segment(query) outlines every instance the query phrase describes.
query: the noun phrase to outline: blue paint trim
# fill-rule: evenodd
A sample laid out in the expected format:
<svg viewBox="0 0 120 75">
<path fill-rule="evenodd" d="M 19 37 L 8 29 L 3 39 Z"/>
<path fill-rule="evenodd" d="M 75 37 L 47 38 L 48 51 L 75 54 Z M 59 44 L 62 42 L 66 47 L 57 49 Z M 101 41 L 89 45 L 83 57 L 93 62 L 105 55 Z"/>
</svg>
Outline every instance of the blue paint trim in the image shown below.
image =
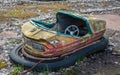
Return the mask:
<svg viewBox="0 0 120 75">
<path fill-rule="evenodd" d="M 48 23 L 38 20 L 34 20 L 32 19 L 31 21 L 36 24 L 38 24 L 38 28 L 40 24 L 41 27 L 41 25 L 44 26 L 49 27 L 47 28 L 51 28 L 56 24 L 52 23 Z"/>
<path fill-rule="evenodd" d="M 92 31 L 89 24 L 89 22 L 86 18 L 86 22 L 85 20 L 88 30 L 88 33 L 91 34 L 92 34 Z"/>
</svg>

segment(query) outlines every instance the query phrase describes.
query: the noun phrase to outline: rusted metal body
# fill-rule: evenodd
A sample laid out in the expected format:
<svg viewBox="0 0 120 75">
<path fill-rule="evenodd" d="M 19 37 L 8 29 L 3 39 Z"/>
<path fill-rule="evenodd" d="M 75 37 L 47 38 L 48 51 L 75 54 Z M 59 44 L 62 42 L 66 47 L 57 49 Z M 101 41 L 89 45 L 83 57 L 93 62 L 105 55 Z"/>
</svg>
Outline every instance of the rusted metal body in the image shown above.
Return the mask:
<svg viewBox="0 0 120 75">
<path fill-rule="evenodd" d="M 83 49 L 84 48 L 89 46 L 95 43 L 101 39 L 102 38 L 105 31 L 105 27 L 106 23 L 105 21 L 101 20 L 98 19 L 93 16 L 89 15 L 82 15 L 70 13 L 64 12 L 59 12 L 56 15 L 56 19 L 58 20 L 54 23 L 49 24 L 44 22 L 42 22 L 38 20 L 32 20 L 29 22 L 25 23 L 22 27 L 23 38 L 24 47 L 24 51 L 30 55 L 37 57 L 47 58 L 58 57 L 66 56 Z"/>
</svg>

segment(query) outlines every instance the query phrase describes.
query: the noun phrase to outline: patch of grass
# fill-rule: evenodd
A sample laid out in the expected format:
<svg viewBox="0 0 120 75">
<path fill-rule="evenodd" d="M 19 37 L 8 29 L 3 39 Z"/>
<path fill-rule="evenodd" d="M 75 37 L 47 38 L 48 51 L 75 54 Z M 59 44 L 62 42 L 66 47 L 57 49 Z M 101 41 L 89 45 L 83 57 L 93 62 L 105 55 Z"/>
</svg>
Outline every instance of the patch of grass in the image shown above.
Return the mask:
<svg viewBox="0 0 120 75">
<path fill-rule="evenodd" d="M 52 72 L 48 71 L 44 71 L 43 70 L 42 75 L 48 75 Z"/>
<path fill-rule="evenodd" d="M 77 63 L 80 64 L 82 60 L 83 61 L 85 57 L 86 56 L 82 56 L 78 58 Z"/>
<path fill-rule="evenodd" d="M 7 19 L 0 19 L 0 24 L 3 24 L 7 22 Z"/>
<path fill-rule="evenodd" d="M 12 40 L 8 42 L 11 44 L 16 44 L 16 40 Z"/>
<path fill-rule="evenodd" d="M 38 15 L 38 13 L 34 12 L 23 12 L 23 10 L 21 9 L 14 9 L 12 10 L 8 11 L 10 12 L 5 11 L 8 13 L 6 13 L 1 16 L 0 17 L 3 18 L 16 18 L 23 19 L 33 17 Z"/>
<path fill-rule="evenodd" d="M 49 5 L 46 4 L 34 6 L 28 5 L 24 6 L 20 6 L 24 9 L 30 10 L 33 9 L 37 9 L 41 11 L 41 13 L 45 13 L 52 12 L 48 10 L 52 10 L 53 13 L 58 11 L 62 9 L 67 9 L 68 7 L 65 3 L 63 4 L 55 3 L 57 4 L 47 4 Z"/>
<path fill-rule="evenodd" d="M 24 69 L 24 66 L 20 65 L 16 65 L 14 66 L 13 75 L 18 75 L 18 73 Z"/>
<path fill-rule="evenodd" d="M 60 75 L 75 75 L 82 70 L 81 69 L 79 66 L 73 66 L 68 69 L 70 70 L 65 69 L 64 71 L 62 68 L 58 71 L 62 74 Z M 81 56 L 81 58 L 80 56 L 76 62 L 79 64 L 82 62 L 80 61 L 84 61 L 82 60 L 86 57 L 85 56 Z"/>
<path fill-rule="evenodd" d="M 8 42 L 11 44 L 18 44 L 22 42 L 22 39 L 13 39 Z"/>
<path fill-rule="evenodd" d="M 71 70 L 65 70 L 61 71 L 61 75 L 76 75 L 77 70 L 73 68 L 69 69 Z"/>
<path fill-rule="evenodd" d="M 47 68 L 47 69 L 42 70 L 42 75 L 49 75 L 51 72 L 51 70 Z"/>
<path fill-rule="evenodd" d="M 66 6 L 64 2 L 64 4 L 59 3 L 61 4 L 57 3 L 55 4 L 47 4 L 32 6 L 34 5 L 19 5 L 18 8 L 13 9 L 11 10 L 1 11 L 0 16 L 1 19 L 12 18 L 24 19 L 37 16 L 41 13 L 45 13 L 51 12 L 54 13 L 62 9 L 67 9 L 68 8 L 67 4 Z M 35 11 L 34 11 L 35 10 L 37 10 L 35 9 L 40 10 L 40 13 Z M 27 10 L 29 11 L 27 12 L 24 11 Z M 34 10 L 30 12 L 29 10 Z"/>
<path fill-rule="evenodd" d="M 81 7 L 79 8 L 85 10 L 89 8 L 88 5 L 84 4 L 80 5 L 82 4 L 78 5 L 78 7 Z"/>
<path fill-rule="evenodd" d="M 68 70 L 63 70 L 65 71 L 61 72 L 61 75 L 68 75 L 72 73 Z"/>
</svg>

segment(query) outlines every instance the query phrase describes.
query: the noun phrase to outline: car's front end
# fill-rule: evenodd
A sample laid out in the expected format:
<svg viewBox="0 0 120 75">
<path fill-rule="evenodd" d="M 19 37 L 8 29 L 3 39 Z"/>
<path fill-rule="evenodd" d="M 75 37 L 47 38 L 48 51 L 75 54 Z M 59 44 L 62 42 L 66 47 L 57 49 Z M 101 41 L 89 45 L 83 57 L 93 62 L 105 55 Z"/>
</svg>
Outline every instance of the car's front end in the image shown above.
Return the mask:
<svg viewBox="0 0 120 75">
<path fill-rule="evenodd" d="M 30 54 L 34 54 L 34 53 L 38 54 L 34 56 L 48 57 L 49 57 L 52 55 L 50 54 L 45 53 L 49 50 L 47 49 L 50 49 L 54 47 L 49 43 L 49 39 L 55 36 L 56 36 L 56 34 L 45 31 L 43 31 L 43 30 L 38 28 L 31 23 L 30 22 L 26 22 L 28 23 L 25 23 L 22 27 L 23 40 L 24 46 L 25 51 L 29 53 Z"/>
</svg>

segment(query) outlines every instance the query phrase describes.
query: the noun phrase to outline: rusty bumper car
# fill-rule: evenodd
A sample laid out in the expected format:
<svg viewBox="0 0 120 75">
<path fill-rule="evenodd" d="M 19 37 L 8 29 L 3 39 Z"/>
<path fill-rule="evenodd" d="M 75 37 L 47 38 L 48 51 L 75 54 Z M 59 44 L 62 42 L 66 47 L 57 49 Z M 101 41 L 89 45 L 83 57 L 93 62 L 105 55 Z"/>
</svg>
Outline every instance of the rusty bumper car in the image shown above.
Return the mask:
<svg viewBox="0 0 120 75">
<path fill-rule="evenodd" d="M 38 64 L 35 69 L 38 70 L 47 69 L 45 68 L 52 70 L 56 70 L 60 68 L 65 68 L 75 64 L 76 61 L 79 57 L 88 55 L 89 54 L 99 51 L 104 50 L 104 49 L 108 44 L 108 39 L 103 36 L 104 35 L 106 22 L 89 15 L 82 15 L 71 13 L 61 11 L 56 13 L 56 22 L 54 23 L 48 23 L 38 20 L 32 20 L 22 25 L 23 43 L 18 46 L 13 50 L 11 51 L 10 56 L 11 60 L 18 64 L 19 64 L 23 65 L 27 67 L 31 67 L 40 61 L 42 62 Z"/>
</svg>

